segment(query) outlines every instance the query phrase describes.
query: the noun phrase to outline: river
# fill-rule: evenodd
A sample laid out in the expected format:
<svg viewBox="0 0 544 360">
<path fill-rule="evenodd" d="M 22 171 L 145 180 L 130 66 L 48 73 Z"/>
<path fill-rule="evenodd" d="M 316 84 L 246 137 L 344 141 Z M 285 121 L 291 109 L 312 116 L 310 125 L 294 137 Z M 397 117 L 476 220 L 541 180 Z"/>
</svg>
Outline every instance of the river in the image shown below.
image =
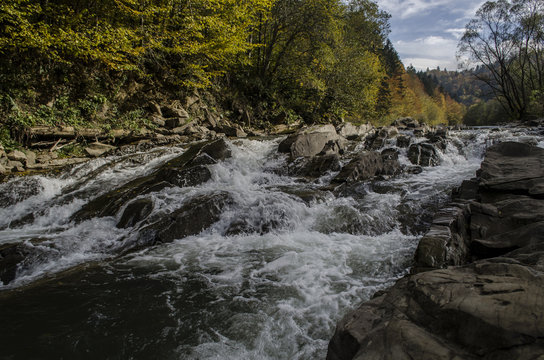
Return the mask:
<svg viewBox="0 0 544 360">
<path fill-rule="evenodd" d="M 160 165 L 185 151 L 180 147 L 159 148 L 93 160 L 58 175 L 16 178 L 0 185 L 0 245 L 24 242 L 34 250 L 18 267 L 13 281 L 0 285 L 0 359 L 323 359 L 337 321 L 348 311 L 408 273 L 418 241 L 428 227 L 435 211 L 447 203 L 452 189 L 466 179 L 474 176 L 487 146 L 496 141 L 513 140 L 527 141 L 544 145 L 543 138 L 526 130 L 504 129 L 451 131 L 446 150 L 440 152 L 440 166 L 424 168 L 423 172 L 357 184 L 341 191 L 335 191 L 328 185 L 335 173 L 328 173 L 311 182 L 284 174 L 287 158 L 276 151 L 280 139 L 230 141 L 232 157 L 211 167 L 212 179 L 202 185 L 191 187 L 168 187 L 151 194 L 154 206 L 152 216 L 161 217 L 194 197 L 226 191 L 233 200 L 223 211 L 219 220 L 200 234 L 126 253 L 120 250 L 138 237 L 136 228 L 116 228 L 120 215 L 92 219 L 77 223 L 71 218 L 86 202 L 131 180 L 151 173 Z M 409 165 L 405 149 L 400 149 L 400 162 Z M 245 231 L 231 232 L 233 224 L 242 224 Z"/>
</svg>

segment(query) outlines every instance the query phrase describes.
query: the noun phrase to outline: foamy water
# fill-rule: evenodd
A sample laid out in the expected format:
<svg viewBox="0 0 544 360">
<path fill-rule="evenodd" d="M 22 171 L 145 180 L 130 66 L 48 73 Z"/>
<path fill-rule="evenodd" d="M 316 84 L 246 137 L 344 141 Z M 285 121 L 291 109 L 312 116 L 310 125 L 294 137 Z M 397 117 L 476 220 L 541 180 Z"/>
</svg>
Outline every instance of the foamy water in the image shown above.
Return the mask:
<svg viewBox="0 0 544 360">
<path fill-rule="evenodd" d="M 127 156 L 96 160 L 76 167 L 69 173 L 57 178 L 40 176 L 13 180 L 0 186 L 7 203 L 0 206 L 0 244 L 24 242 L 40 249 L 19 268 L 15 281 L 0 287 L 8 294 L 11 289 L 23 289 L 30 284 L 81 264 L 93 264 L 74 273 L 60 275 L 58 292 L 36 304 L 46 315 L 60 298 L 70 306 L 85 301 L 85 307 L 77 308 L 71 316 L 59 315 L 61 324 L 49 325 L 50 342 L 69 342 L 69 351 L 61 347 L 53 354 L 66 356 L 87 350 L 98 358 L 105 354 L 122 358 L 147 358 L 153 354 L 161 358 L 186 359 L 303 359 L 324 358 L 335 324 L 347 311 L 379 290 L 387 288 L 408 271 L 418 241 L 436 209 L 447 202 L 451 189 L 473 175 L 479 166 L 486 146 L 501 139 L 518 139 L 542 144 L 542 138 L 523 132 L 485 130 L 453 132 L 446 150 L 440 153 L 441 166 L 424 169 L 421 174 L 405 174 L 392 179 L 358 184 L 340 197 L 327 186 L 334 173 L 327 174 L 313 183 L 279 174 L 287 159 L 275 152 L 280 139 L 266 141 L 242 140 L 231 144 L 232 158 L 211 167 L 212 180 L 195 187 L 169 187 L 150 195 L 154 205 L 152 216 L 160 217 L 177 209 L 197 196 L 226 191 L 232 199 L 216 223 L 199 234 L 118 257 L 119 249 L 138 238 L 137 228 L 119 229 L 115 226 L 123 211 L 113 217 L 95 218 L 77 224 L 69 220 L 88 200 L 131 180 L 150 173 L 159 165 L 185 151 L 178 147 Z M 86 341 L 55 334 L 55 326 L 75 327 L 85 322 Z M 6 323 L 22 321 L 19 314 L 32 305 L 20 305 L 20 311 L 1 319 Z M 232 224 L 245 223 L 245 232 L 228 234 Z M 56 280 L 36 284 L 33 289 L 56 287 Z M 407 165 L 406 149 L 401 149 L 400 162 Z M 104 332 L 119 345 L 112 345 L 102 337 Z M 35 215 L 23 225 L 19 222 L 31 213 Z M 309 200 L 300 194 L 312 194 Z"/>
</svg>

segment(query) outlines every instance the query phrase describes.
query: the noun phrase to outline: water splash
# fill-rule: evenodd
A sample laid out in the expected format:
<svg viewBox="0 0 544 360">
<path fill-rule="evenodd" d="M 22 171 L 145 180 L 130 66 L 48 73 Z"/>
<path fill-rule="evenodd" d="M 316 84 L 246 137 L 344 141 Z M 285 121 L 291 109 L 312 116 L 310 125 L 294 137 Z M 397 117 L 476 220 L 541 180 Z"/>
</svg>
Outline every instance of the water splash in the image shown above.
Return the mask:
<svg viewBox="0 0 544 360">
<path fill-rule="evenodd" d="M 202 185 L 184 188 L 168 187 L 149 195 L 154 205 L 151 216 L 159 218 L 187 203 L 194 197 L 219 192 L 227 192 L 232 200 L 216 223 L 199 234 L 118 257 L 119 249 L 138 238 L 137 228 L 117 229 L 116 225 L 123 211 L 111 217 L 96 218 L 76 224 L 69 219 L 88 200 L 131 180 L 150 173 L 161 164 L 184 151 L 178 147 L 96 160 L 77 166 L 68 174 L 58 177 L 36 176 L 0 184 L 0 190 L 7 200 L 0 205 L 0 244 L 23 243 L 39 250 L 20 267 L 13 282 L 0 288 L 7 291 L 81 264 L 95 263 L 89 269 L 61 276 L 62 286 L 51 284 L 55 293 L 46 299 L 40 297 L 31 308 L 46 318 L 59 301 L 84 302 L 85 306 L 62 320 L 62 327 L 85 322 L 86 343 L 75 337 L 56 335 L 54 325 L 47 345 L 68 343 L 73 354 L 92 348 L 98 358 L 107 349 L 109 357 L 157 357 L 189 359 L 309 359 L 324 356 L 328 341 L 339 318 L 360 301 L 389 286 L 408 271 L 417 242 L 434 211 L 447 200 L 449 191 L 463 180 L 473 176 L 481 161 L 485 148 L 495 141 L 516 139 L 543 145 L 541 137 L 523 131 L 487 130 L 453 132 L 445 150 L 439 152 L 441 166 L 423 169 L 421 174 L 404 174 L 395 178 L 359 184 L 341 197 L 327 186 L 332 176 L 328 174 L 315 181 L 307 181 L 284 175 L 276 170 L 285 166 L 287 157 L 276 153 L 279 139 L 266 141 L 244 140 L 231 144 L 232 158 L 211 167 L 212 179 Z M 23 319 L 16 309 L 12 315 L 4 313 L 3 323 L 19 322 L 23 328 L 41 326 L 30 319 Z M 142 330 L 130 322 L 133 318 L 150 319 Z M 409 164 L 405 149 L 399 149 L 401 163 Z M 102 346 L 104 330 L 114 346 Z"/>
</svg>

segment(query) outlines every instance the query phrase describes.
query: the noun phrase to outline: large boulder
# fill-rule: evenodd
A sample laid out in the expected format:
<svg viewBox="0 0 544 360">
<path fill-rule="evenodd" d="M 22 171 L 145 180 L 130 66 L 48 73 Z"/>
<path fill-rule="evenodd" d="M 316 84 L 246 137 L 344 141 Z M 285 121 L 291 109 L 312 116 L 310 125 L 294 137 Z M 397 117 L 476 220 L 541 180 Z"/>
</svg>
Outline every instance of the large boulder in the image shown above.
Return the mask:
<svg viewBox="0 0 544 360">
<path fill-rule="evenodd" d="M 544 197 L 544 149 L 522 143 L 512 142 L 504 142 L 492 146 L 488 149 L 479 174 L 481 179 L 480 186 L 483 192 L 508 192 L 523 193 L 535 197 Z"/>
<path fill-rule="evenodd" d="M 300 157 L 310 157 L 319 154 L 330 141 L 338 143 L 339 148 L 343 148 L 345 139 L 338 135 L 333 125 L 328 124 L 328 125 L 310 127 L 288 137 L 279 144 L 278 151 L 281 153 L 286 153 L 290 154 L 292 160 Z"/>
</svg>

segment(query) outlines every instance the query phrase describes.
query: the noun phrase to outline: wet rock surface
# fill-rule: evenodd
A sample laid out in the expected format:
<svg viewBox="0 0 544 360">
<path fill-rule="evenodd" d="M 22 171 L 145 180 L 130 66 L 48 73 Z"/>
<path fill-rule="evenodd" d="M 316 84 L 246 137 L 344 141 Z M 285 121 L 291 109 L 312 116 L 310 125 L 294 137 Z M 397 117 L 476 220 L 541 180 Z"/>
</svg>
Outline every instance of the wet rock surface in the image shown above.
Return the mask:
<svg viewBox="0 0 544 360">
<path fill-rule="evenodd" d="M 139 245 L 152 245 L 158 243 L 170 242 L 176 239 L 180 239 L 192 235 L 196 235 L 216 222 L 226 206 L 232 203 L 232 200 L 228 193 L 219 193 L 215 194 L 199 196 L 188 200 L 182 207 L 174 211 L 170 214 L 165 215 L 158 221 L 145 227 L 141 230 L 142 234 Z"/>
<path fill-rule="evenodd" d="M 544 150 L 525 144 L 505 142 L 493 146 L 488 149 L 477 178 L 464 183 L 456 194 L 456 202 L 436 214 L 430 229 L 421 240 L 416 252 L 412 275 L 406 276 L 385 292 L 377 293 L 374 298 L 348 314 L 338 323 L 335 334 L 329 344 L 327 360 L 350 359 L 536 359 L 544 353 L 544 237 L 543 207 L 539 187 L 544 178 L 541 165 L 544 158 Z"/>
<path fill-rule="evenodd" d="M 434 145 L 427 143 L 419 143 L 410 145 L 408 152 L 408 157 L 412 164 L 416 165 L 427 166 L 437 166 L 440 162 L 437 151 Z"/>
<path fill-rule="evenodd" d="M 74 214 L 73 219 L 78 222 L 95 217 L 112 216 L 116 214 L 124 204 L 139 196 L 158 191 L 168 186 L 194 186 L 210 180 L 211 174 L 207 166 L 230 157 L 230 150 L 224 139 L 220 139 L 211 142 L 207 142 L 194 145 L 180 156 L 169 161 L 150 175 L 136 179 L 87 203 L 83 208 Z"/>
</svg>

